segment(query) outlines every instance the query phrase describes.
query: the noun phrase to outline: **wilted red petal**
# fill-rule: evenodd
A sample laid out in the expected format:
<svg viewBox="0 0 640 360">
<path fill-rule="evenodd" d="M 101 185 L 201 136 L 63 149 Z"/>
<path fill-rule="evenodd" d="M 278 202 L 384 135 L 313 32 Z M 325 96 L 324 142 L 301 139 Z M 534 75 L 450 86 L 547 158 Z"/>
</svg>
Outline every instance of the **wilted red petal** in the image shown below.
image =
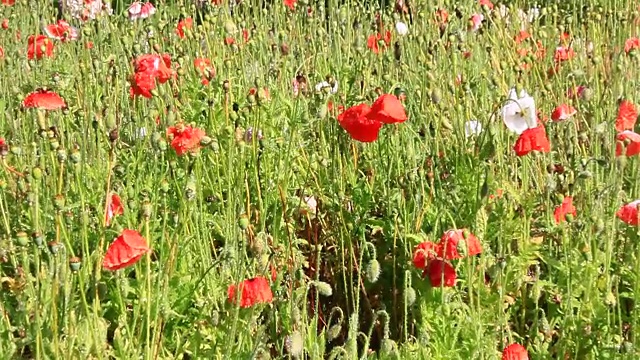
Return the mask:
<svg viewBox="0 0 640 360">
<path fill-rule="evenodd" d="M 38 90 L 28 94 L 22 102 L 22 106 L 26 108 L 37 108 L 47 110 L 55 110 L 65 108 L 66 104 L 64 100 L 56 93 L 52 91 L 46 90 Z"/>
<path fill-rule="evenodd" d="M 376 120 L 380 122 L 388 124 L 401 123 L 407 120 L 405 109 L 401 101 L 393 94 L 383 94 L 372 104 L 370 112 L 366 115 L 369 119 Z"/>
<path fill-rule="evenodd" d="M 105 225 L 109 227 L 112 218 L 117 215 L 122 215 L 124 211 L 124 207 L 123 206 L 120 198 L 117 194 L 113 193 L 109 199 L 109 202 L 107 207 L 107 211 L 105 215 Z"/>
<path fill-rule="evenodd" d="M 134 264 L 144 255 L 150 251 L 150 250 L 145 240 L 137 231 L 126 229 L 112 242 L 107 251 L 103 261 L 103 266 L 106 270 L 115 271 L 129 266 Z"/>
<path fill-rule="evenodd" d="M 435 259 L 438 252 L 438 248 L 437 245 L 429 241 L 425 241 L 417 245 L 414 250 L 413 259 L 413 263 L 416 268 L 424 270 L 427 265 L 429 261 Z"/>
</svg>

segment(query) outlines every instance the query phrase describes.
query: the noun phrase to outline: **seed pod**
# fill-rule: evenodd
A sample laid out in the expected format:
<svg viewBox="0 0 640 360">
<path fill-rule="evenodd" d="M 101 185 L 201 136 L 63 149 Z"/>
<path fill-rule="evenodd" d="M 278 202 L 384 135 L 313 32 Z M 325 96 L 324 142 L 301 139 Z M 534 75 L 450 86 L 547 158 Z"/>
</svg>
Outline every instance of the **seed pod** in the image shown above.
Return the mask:
<svg viewBox="0 0 640 360">
<path fill-rule="evenodd" d="M 320 295 L 327 297 L 331 296 L 332 294 L 332 290 L 331 285 L 325 282 L 319 281 L 315 281 L 313 284 Z"/>
<path fill-rule="evenodd" d="M 69 264 L 71 271 L 75 272 L 79 271 L 79 270 L 81 266 L 81 259 L 77 257 L 73 257 L 69 260 Z"/>
<path fill-rule="evenodd" d="M 26 232 L 21 231 L 16 234 L 16 243 L 20 246 L 27 246 L 28 244 L 28 237 Z"/>
<path fill-rule="evenodd" d="M 411 287 L 409 287 L 405 289 L 405 302 L 407 306 L 412 306 L 415 302 L 417 297 L 416 294 L 415 290 Z"/>
</svg>

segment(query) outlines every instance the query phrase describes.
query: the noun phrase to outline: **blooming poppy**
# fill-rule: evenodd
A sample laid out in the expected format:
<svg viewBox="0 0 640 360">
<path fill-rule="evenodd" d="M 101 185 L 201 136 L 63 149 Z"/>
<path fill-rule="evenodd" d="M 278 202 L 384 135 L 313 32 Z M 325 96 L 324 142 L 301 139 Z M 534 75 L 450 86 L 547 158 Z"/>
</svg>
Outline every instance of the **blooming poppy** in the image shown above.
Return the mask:
<svg viewBox="0 0 640 360">
<path fill-rule="evenodd" d="M 477 14 L 472 15 L 469 20 L 469 29 L 474 32 L 478 30 L 482 24 L 482 22 L 484 19 L 484 15 L 482 14 L 477 13 Z"/>
<path fill-rule="evenodd" d="M 8 6 L 13 6 L 15 4 L 15 0 L 2 0 L 2 4 Z"/>
<path fill-rule="evenodd" d="M 640 153 L 640 135 L 630 130 L 626 130 L 616 135 L 616 139 L 618 140 L 616 144 L 616 156 L 624 155 L 629 157 L 636 155 Z"/>
<path fill-rule="evenodd" d="M 297 2 L 297 0 L 283 0 L 284 5 L 288 7 L 291 11 L 295 10 L 295 5 Z"/>
<path fill-rule="evenodd" d="M 56 110 L 61 109 L 66 107 L 66 103 L 61 96 L 54 92 L 49 90 L 40 89 L 30 93 L 26 96 L 22 102 L 22 106 L 25 108 L 37 108 L 47 110 Z"/>
<path fill-rule="evenodd" d="M 43 57 L 53 57 L 54 46 L 53 41 L 48 38 L 44 35 L 29 35 L 28 39 L 27 58 L 31 60 L 32 59 L 40 59 Z"/>
<path fill-rule="evenodd" d="M 572 197 L 566 196 L 563 200 L 562 204 L 557 207 L 554 212 L 554 217 L 557 224 L 558 224 L 566 220 L 566 215 L 570 214 L 577 217 L 577 212 L 572 202 Z"/>
<path fill-rule="evenodd" d="M 517 156 L 522 156 L 527 155 L 530 151 L 550 152 L 550 144 L 548 139 L 546 133 L 544 126 L 540 124 L 540 126 L 533 128 L 525 130 L 520 136 L 516 142 L 514 149 Z"/>
<path fill-rule="evenodd" d="M 337 119 L 343 129 L 347 131 L 354 140 L 365 142 L 374 142 L 378 137 L 379 131 L 382 126 L 382 122 L 367 117 L 367 114 L 370 113 L 371 109 L 368 104 L 360 104 L 349 108 L 337 116 Z"/>
<path fill-rule="evenodd" d="M 382 94 L 372 105 L 370 111 L 366 116 L 370 119 L 379 121 L 386 124 L 401 123 L 407 120 L 407 116 L 404 107 L 399 99 L 394 94 Z"/>
<path fill-rule="evenodd" d="M 509 91 L 508 100 L 502 108 L 501 113 L 505 124 L 509 130 L 518 134 L 522 134 L 526 130 L 537 126 L 536 108 L 534 99 L 528 95 L 526 91 L 523 88 L 518 96 L 514 87 Z"/>
<path fill-rule="evenodd" d="M 619 105 L 618 111 L 616 119 L 615 129 L 620 132 L 626 130 L 633 130 L 637 119 L 638 115 L 635 105 L 631 101 L 627 100 L 622 100 Z"/>
<path fill-rule="evenodd" d="M 123 206 L 120 198 L 117 194 L 113 193 L 108 199 L 107 210 L 105 216 L 105 225 L 108 227 L 110 224 L 112 218 L 117 215 L 122 215 L 124 211 L 124 207 Z"/>
<path fill-rule="evenodd" d="M 636 49 L 640 48 L 640 38 L 636 37 L 631 37 L 625 41 L 625 45 L 624 50 L 627 54 Z"/>
<path fill-rule="evenodd" d="M 44 33 L 50 38 L 58 40 L 65 42 L 75 40 L 78 38 L 78 32 L 76 28 L 69 25 L 69 23 L 63 20 L 58 20 L 58 23 L 48 25 L 44 27 Z"/>
<path fill-rule="evenodd" d="M 494 4 L 489 0 L 479 0 L 479 4 L 482 8 L 482 6 L 486 6 L 489 10 L 493 10 L 494 6 Z"/>
<path fill-rule="evenodd" d="M 530 38 L 532 36 L 525 30 L 520 30 L 518 34 L 516 35 L 514 39 L 516 43 L 516 44 L 520 44 L 524 41 Z"/>
<path fill-rule="evenodd" d="M 208 84 L 209 80 L 214 77 L 216 73 L 214 68 L 211 64 L 210 60 L 206 58 L 195 58 L 194 61 L 194 66 L 202 77 L 202 81 L 203 85 Z"/>
<path fill-rule="evenodd" d="M 134 264 L 144 255 L 151 251 L 144 238 L 135 230 L 125 229 L 110 245 L 105 255 L 103 262 L 103 267 L 107 270 L 114 271 L 125 268 Z"/>
<path fill-rule="evenodd" d="M 176 30 L 177 35 L 181 38 L 185 38 L 185 34 L 184 30 L 187 29 L 191 29 L 193 25 L 193 19 L 189 17 L 183 20 L 179 21 Z"/>
<path fill-rule="evenodd" d="M 167 136 L 171 141 L 171 145 L 179 156 L 183 155 L 187 152 L 192 152 L 197 151 L 200 147 L 200 143 L 205 134 L 204 130 L 187 125 L 179 124 L 178 125 L 169 127 L 166 132 Z"/>
<path fill-rule="evenodd" d="M 577 113 L 576 109 L 570 105 L 566 104 L 562 104 L 557 107 L 556 107 L 552 113 L 551 117 L 553 121 L 557 122 L 565 120 L 569 118 Z"/>
<path fill-rule="evenodd" d="M 636 200 L 632 202 L 624 205 L 620 207 L 616 214 L 617 217 L 629 225 L 636 226 L 638 225 L 639 218 L 638 217 L 638 206 L 640 206 L 640 200 Z"/>
<path fill-rule="evenodd" d="M 391 32 L 387 30 L 383 35 L 379 33 L 370 35 L 367 41 L 367 46 L 373 53 L 377 54 L 381 51 L 379 46 L 381 42 L 385 45 L 385 48 L 390 46 L 391 42 Z"/>
<path fill-rule="evenodd" d="M 480 254 L 482 251 L 482 247 L 478 238 L 474 235 L 470 233 L 465 229 L 452 229 L 444 233 L 440 239 L 440 241 L 437 245 L 438 257 L 448 260 L 460 259 L 466 256 L 474 256 Z M 464 235 L 466 231 L 468 234 Z"/>
<path fill-rule="evenodd" d="M 128 10 L 128 15 L 130 20 L 144 19 L 154 14 L 155 14 L 156 10 L 155 6 L 151 2 L 147 2 L 143 4 L 139 1 L 135 1 L 129 6 Z"/>
<path fill-rule="evenodd" d="M 9 19 L 5 18 L 2 21 L 1 25 L 4 30 L 5 28 L 5 30 L 9 28 Z"/>
<path fill-rule="evenodd" d="M 151 91 L 155 89 L 156 84 L 155 81 L 157 80 L 161 83 L 168 81 L 171 77 L 175 76 L 175 72 L 170 68 L 171 64 L 171 60 L 168 54 L 161 55 L 153 54 L 146 54 L 140 56 L 134 60 L 134 66 L 135 72 L 130 81 L 131 85 L 130 94 L 132 96 L 140 95 L 149 98 L 153 97 Z"/>
<path fill-rule="evenodd" d="M 424 270 L 428 264 L 431 260 L 435 259 L 438 252 L 438 246 L 430 241 L 426 241 L 417 245 L 414 250 L 413 259 L 413 263 L 416 268 Z"/>
<path fill-rule="evenodd" d="M 528 352 L 521 344 L 514 343 L 507 346 L 503 351 L 502 356 L 502 360 L 529 360 Z"/>
<path fill-rule="evenodd" d="M 108 15 L 112 14 L 112 10 L 110 6 L 110 1 L 96 0 L 66 0 L 66 9 L 71 17 L 84 21 L 92 20 L 102 15 Z"/>
<path fill-rule="evenodd" d="M 234 285 L 229 285 L 228 290 L 228 301 L 236 304 L 243 308 L 248 308 L 261 303 L 270 303 L 273 299 L 273 295 L 267 278 L 261 277 L 255 277 L 257 278 L 248 279 L 241 282 L 238 286 Z M 240 293 L 238 300 L 236 292 L 239 289 Z"/>
<path fill-rule="evenodd" d="M 571 60 L 575 57 L 575 52 L 572 48 L 568 47 L 560 46 L 561 47 L 557 47 L 554 56 L 554 60 L 557 64 L 558 63 Z"/>
<path fill-rule="evenodd" d="M 423 277 L 428 275 L 430 282 L 433 287 L 454 287 L 457 277 L 456 271 L 450 263 L 439 259 L 434 259 L 433 261 L 429 262 L 428 267 L 424 270 Z"/>
</svg>

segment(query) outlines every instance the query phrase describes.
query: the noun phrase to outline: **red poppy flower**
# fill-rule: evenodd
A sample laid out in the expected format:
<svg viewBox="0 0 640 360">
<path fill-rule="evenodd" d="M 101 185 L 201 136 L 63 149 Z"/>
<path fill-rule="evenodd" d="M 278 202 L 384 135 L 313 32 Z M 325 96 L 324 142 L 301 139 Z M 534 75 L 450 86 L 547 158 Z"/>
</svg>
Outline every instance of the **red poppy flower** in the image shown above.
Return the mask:
<svg viewBox="0 0 640 360">
<path fill-rule="evenodd" d="M 502 356 L 502 360 L 529 360 L 528 352 L 521 344 L 514 343 L 507 346 L 503 351 Z"/>
<path fill-rule="evenodd" d="M 94 45 L 95 44 L 91 41 L 89 41 L 85 44 L 85 48 L 89 50 L 92 49 L 93 49 Z"/>
<path fill-rule="evenodd" d="M 637 226 L 639 221 L 638 214 L 638 206 L 640 206 L 640 200 L 636 200 L 623 206 L 617 211 L 616 216 L 624 222 L 628 224 L 633 226 Z"/>
<path fill-rule="evenodd" d="M 32 59 L 40 59 L 43 57 L 53 57 L 54 46 L 53 41 L 48 38 L 44 35 L 29 35 L 28 41 L 27 58 L 31 60 Z"/>
<path fill-rule="evenodd" d="M 620 132 L 626 130 L 633 130 L 637 119 L 638 115 L 635 105 L 630 101 L 628 100 L 624 100 L 620 102 L 616 119 L 615 129 Z"/>
<path fill-rule="evenodd" d="M 486 6 L 488 9 L 493 10 L 494 6 L 494 4 L 489 0 L 479 0 L 479 5 L 482 6 Z"/>
<path fill-rule="evenodd" d="M 557 122 L 565 120 L 569 118 L 577 113 L 576 109 L 570 105 L 566 104 L 562 104 L 557 107 L 556 107 L 552 113 L 551 117 L 553 121 Z"/>
<path fill-rule="evenodd" d="M 21 105 L 25 108 L 37 108 L 47 110 L 55 110 L 65 108 L 66 104 L 64 100 L 56 93 L 52 91 L 40 89 L 30 93 L 26 96 Z"/>
<path fill-rule="evenodd" d="M 153 97 L 151 91 L 155 89 L 156 85 L 155 81 L 157 80 L 161 83 L 168 81 L 171 77 L 175 76 L 175 72 L 170 68 L 171 64 L 171 60 L 169 55 L 165 54 L 161 56 L 156 54 L 146 54 L 140 56 L 134 60 L 134 66 L 135 72 L 130 81 L 131 83 L 130 93 L 131 97 L 139 95 L 149 98 Z"/>
<path fill-rule="evenodd" d="M 120 197 L 116 194 L 114 192 L 108 200 L 107 211 L 105 215 L 105 224 L 107 227 L 111 225 L 110 224 L 112 218 L 117 215 L 122 215 L 124 211 L 124 207 L 123 206 Z"/>
<path fill-rule="evenodd" d="M 179 124 L 178 125 L 169 127 L 166 132 L 171 141 L 171 145 L 179 156 L 183 155 L 187 152 L 192 152 L 197 151 L 200 147 L 200 143 L 205 134 L 204 130 L 187 125 Z"/>
<path fill-rule="evenodd" d="M 154 76 L 148 72 L 134 73 L 131 83 L 130 92 L 130 96 L 133 97 L 137 95 L 140 95 L 147 98 L 152 98 L 152 94 L 151 91 L 155 89 L 156 85 Z"/>
<path fill-rule="evenodd" d="M 343 129 L 347 131 L 354 140 L 365 142 L 372 142 L 377 140 L 380 128 L 382 127 L 382 122 L 368 118 L 367 115 L 372 109 L 366 104 L 360 104 L 349 108 L 344 112 L 338 115 L 337 119 Z"/>
<path fill-rule="evenodd" d="M 385 45 L 385 48 L 390 46 L 391 42 L 391 32 L 387 30 L 384 35 L 383 37 L 383 35 L 379 33 L 372 35 L 369 36 L 367 41 L 367 45 L 369 49 L 370 49 L 376 54 L 380 53 L 380 49 L 379 45 L 382 40 Z"/>
<path fill-rule="evenodd" d="M 103 266 L 106 270 L 115 271 L 135 264 L 143 255 L 147 254 L 150 250 L 145 240 L 137 231 L 126 229 L 111 244 L 107 250 L 103 262 Z"/>
<path fill-rule="evenodd" d="M 542 124 L 537 127 L 528 129 L 521 133 L 514 147 L 517 156 L 522 156 L 526 155 L 532 151 L 549 152 L 550 150 L 550 144 L 546 134 L 545 128 Z"/>
<path fill-rule="evenodd" d="M 184 38 L 185 36 L 184 30 L 187 29 L 191 29 L 193 25 L 193 19 L 191 18 L 186 18 L 186 19 L 179 21 L 176 30 L 177 35 L 181 38 Z"/>
<path fill-rule="evenodd" d="M 554 60 L 557 64 L 558 63 L 571 60 L 575 57 L 575 52 L 572 48 L 568 47 L 560 46 L 561 47 L 557 47 L 554 56 Z"/>
<path fill-rule="evenodd" d="M 15 0 L 2 0 L 2 4 L 8 6 L 13 6 L 15 4 Z"/>
<path fill-rule="evenodd" d="M 565 221 L 567 213 L 577 217 L 577 212 L 575 207 L 573 205 L 572 201 L 572 197 L 566 196 L 561 205 L 557 207 L 554 212 L 554 217 L 557 224 L 561 223 L 561 222 Z"/>
<path fill-rule="evenodd" d="M 195 58 L 194 61 L 194 66 L 202 77 L 201 81 L 203 85 L 207 85 L 211 78 L 215 77 L 215 70 L 211 64 L 211 60 L 204 58 Z"/>
<path fill-rule="evenodd" d="M 392 94 L 383 94 L 372 104 L 370 112 L 366 115 L 369 119 L 376 120 L 380 122 L 388 124 L 401 123 L 407 120 L 407 116 L 404 107 L 398 98 Z"/>
<path fill-rule="evenodd" d="M 632 131 L 626 130 L 616 135 L 616 140 L 618 140 L 616 144 L 616 156 L 624 155 L 629 157 L 635 155 L 640 154 L 640 135 Z"/>
<path fill-rule="evenodd" d="M 532 36 L 525 30 L 520 30 L 518 34 L 516 35 L 514 39 L 516 43 L 516 44 L 520 44 L 524 41 L 530 38 Z"/>
<path fill-rule="evenodd" d="M 427 267 L 423 273 L 423 276 L 429 276 L 430 282 L 433 287 L 454 287 L 457 277 L 456 271 L 451 264 L 445 261 L 438 259 L 434 259 L 429 263 Z"/>
<path fill-rule="evenodd" d="M 297 0 L 283 0 L 284 5 L 288 7 L 289 7 L 290 10 L 295 10 L 295 5 L 297 2 Z"/>
<path fill-rule="evenodd" d="M 77 29 L 73 27 L 63 20 L 58 20 L 57 24 L 51 24 L 44 27 L 44 33 L 50 38 L 58 40 L 65 42 L 78 39 L 78 33 Z"/>
<path fill-rule="evenodd" d="M 5 28 L 5 30 L 9 28 L 9 19 L 6 18 L 2 20 L 2 25 L 1 25 L 4 30 Z"/>
<path fill-rule="evenodd" d="M 625 45 L 624 50 L 626 53 L 630 53 L 630 52 L 639 48 L 640 48 L 640 38 L 636 37 L 631 37 L 625 41 Z"/>
<path fill-rule="evenodd" d="M 273 300 L 273 296 L 268 279 L 261 277 L 257 277 L 255 278 L 245 280 L 238 285 L 230 285 L 228 288 L 228 301 L 237 304 L 243 308 L 248 308 L 261 303 L 269 303 Z M 237 298 L 236 291 L 239 287 L 240 294 L 239 299 Z"/>
<path fill-rule="evenodd" d="M 465 237 L 465 229 L 452 229 L 444 233 L 441 238 L 440 241 L 437 245 L 438 257 L 448 260 L 460 259 L 466 256 L 474 256 L 480 254 L 482 251 L 482 247 L 477 237 L 469 232 Z"/>
<path fill-rule="evenodd" d="M 437 245 L 429 241 L 425 241 L 417 245 L 414 250 L 413 259 L 413 263 L 416 268 L 424 270 L 430 261 L 436 258 L 436 256 L 439 250 Z"/>
<path fill-rule="evenodd" d="M 443 9 L 438 9 L 435 13 L 435 17 L 437 22 L 442 25 L 446 24 L 448 21 L 448 19 L 449 15 L 447 11 Z"/>
</svg>

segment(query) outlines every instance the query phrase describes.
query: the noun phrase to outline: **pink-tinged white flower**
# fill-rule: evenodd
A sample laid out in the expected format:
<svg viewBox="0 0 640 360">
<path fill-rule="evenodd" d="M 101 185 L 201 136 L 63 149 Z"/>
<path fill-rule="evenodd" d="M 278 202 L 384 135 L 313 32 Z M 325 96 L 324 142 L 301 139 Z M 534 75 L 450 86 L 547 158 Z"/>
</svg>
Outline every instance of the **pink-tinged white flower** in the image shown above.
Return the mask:
<svg viewBox="0 0 640 360">
<path fill-rule="evenodd" d="M 409 30 L 407 25 L 403 22 L 397 22 L 395 26 L 398 35 L 403 36 L 407 35 Z"/>
<path fill-rule="evenodd" d="M 110 15 L 113 13 L 109 3 L 98 0 L 63 0 L 64 4 L 63 9 L 73 18 L 83 21 L 93 20 L 101 16 Z"/>
<path fill-rule="evenodd" d="M 128 13 L 129 19 L 133 21 L 139 19 L 144 19 L 156 13 L 156 9 L 152 3 L 148 2 L 143 3 L 139 1 L 135 1 L 130 5 L 128 9 Z"/>
<path fill-rule="evenodd" d="M 334 80 L 334 82 L 333 86 L 328 82 L 327 81 L 323 81 L 315 85 L 315 90 L 319 92 L 320 91 L 325 88 L 330 88 L 330 93 L 334 94 L 337 93 L 339 84 L 337 80 Z"/>
<path fill-rule="evenodd" d="M 303 199 L 304 203 L 301 208 L 300 211 L 303 215 L 315 215 L 317 211 L 317 201 L 314 196 L 303 196 Z"/>
<path fill-rule="evenodd" d="M 508 129 L 517 134 L 522 134 L 525 130 L 535 128 L 537 127 L 537 121 L 535 103 L 534 99 L 523 89 L 521 91 L 519 96 L 517 96 L 515 88 L 512 88 L 509 93 L 509 98 L 505 103 L 501 110 L 501 114 L 504 122 Z"/>
<path fill-rule="evenodd" d="M 465 132 L 465 136 L 468 138 L 472 136 L 477 136 L 481 133 L 483 128 L 482 127 L 481 123 L 476 120 L 471 120 L 466 122 L 464 126 Z"/>
<path fill-rule="evenodd" d="M 75 40 L 77 40 L 78 36 L 78 32 L 76 28 L 69 25 L 66 21 L 62 20 L 58 20 L 57 24 L 52 24 L 48 25 L 43 28 L 45 34 L 50 38 L 58 40 L 65 42 Z"/>
<path fill-rule="evenodd" d="M 566 104 L 562 104 L 557 107 L 556 107 L 552 113 L 551 117 L 554 122 L 557 122 L 565 120 L 569 118 L 577 113 L 576 109 L 570 105 Z"/>
<path fill-rule="evenodd" d="M 476 31 L 480 28 L 484 19 L 484 15 L 482 14 L 477 13 L 477 14 L 472 15 L 470 19 L 470 29 L 475 32 Z"/>
</svg>

